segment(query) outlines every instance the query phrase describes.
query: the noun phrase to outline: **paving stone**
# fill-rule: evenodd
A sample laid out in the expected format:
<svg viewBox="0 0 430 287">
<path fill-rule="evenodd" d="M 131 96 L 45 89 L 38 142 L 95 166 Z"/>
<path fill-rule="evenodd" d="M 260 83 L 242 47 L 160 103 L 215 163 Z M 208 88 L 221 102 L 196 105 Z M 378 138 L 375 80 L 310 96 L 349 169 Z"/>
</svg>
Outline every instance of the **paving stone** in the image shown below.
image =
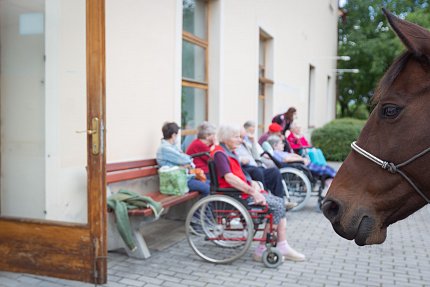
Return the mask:
<svg viewBox="0 0 430 287">
<path fill-rule="evenodd" d="M 102 286 L 105 287 L 123 287 L 128 286 L 117 282 L 115 282 L 111 281 L 113 282 L 109 282 L 106 284 Z"/>
<path fill-rule="evenodd" d="M 181 284 L 184 284 L 188 286 L 205 286 L 206 284 L 206 282 L 202 282 L 197 280 L 188 280 L 186 279 L 181 281 Z"/>
<path fill-rule="evenodd" d="M 142 282 L 149 283 L 156 285 L 161 285 L 164 280 L 150 277 L 144 276 L 140 276 L 138 280 Z"/>
<path fill-rule="evenodd" d="M 125 278 L 121 279 L 118 283 L 119 283 L 127 285 L 141 287 L 139 286 L 144 286 L 145 284 L 146 283 L 141 281 L 135 280 L 130 279 Z"/>
<path fill-rule="evenodd" d="M 376 286 L 380 287 L 401 286 L 428 286 L 430 281 L 430 250 L 427 243 L 430 236 L 430 207 L 425 207 L 410 217 L 389 227 L 387 239 L 383 245 L 360 247 L 338 236 L 321 213 L 315 211 L 316 198 L 312 197 L 308 205 L 301 211 L 288 213 L 287 239 L 292 246 L 305 254 L 308 259 L 304 262 L 294 262 L 286 261 L 276 269 L 267 268 L 261 263 L 253 261 L 251 256 L 255 242 L 245 256 L 228 265 L 208 263 L 196 256 L 189 246 L 187 240 L 179 239 L 178 243 L 164 250 L 153 252 L 149 259 L 141 260 L 129 258 L 123 253 L 112 252 L 108 254 L 108 283 L 106 287 L 149 286 L 202 286 L 206 287 L 233 286 L 259 286 L 263 287 L 282 286 L 347 286 Z M 90 284 L 45 277 L 6 272 L 0 272 L 0 287 L 35 286 L 52 287 L 95 286 Z"/>
<path fill-rule="evenodd" d="M 164 281 L 174 282 L 177 283 L 181 281 L 182 280 L 173 276 L 159 275 L 157 278 Z"/>
</svg>

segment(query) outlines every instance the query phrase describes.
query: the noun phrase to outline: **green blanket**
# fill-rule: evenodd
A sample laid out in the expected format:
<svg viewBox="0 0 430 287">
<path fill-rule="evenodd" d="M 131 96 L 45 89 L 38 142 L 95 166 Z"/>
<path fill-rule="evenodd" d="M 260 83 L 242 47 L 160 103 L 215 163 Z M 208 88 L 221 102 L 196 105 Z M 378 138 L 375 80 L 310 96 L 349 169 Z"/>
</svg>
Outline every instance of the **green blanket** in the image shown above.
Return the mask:
<svg viewBox="0 0 430 287">
<path fill-rule="evenodd" d="M 128 215 L 128 210 L 133 209 L 141 209 L 150 208 L 153 210 L 154 216 L 158 219 L 162 212 L 163 208 L 160 203 L 155 201 L 151 198 L 131 191 L 121 189 L 116 193 L 108 197 L 107 202 L 108 207 L 114 210 L 116 218 L 117 227 L 120 234 L 126 245 L 131 251 L 135 251 L 137 247 L 133 239 L 131 227 Z"/>
</svg>

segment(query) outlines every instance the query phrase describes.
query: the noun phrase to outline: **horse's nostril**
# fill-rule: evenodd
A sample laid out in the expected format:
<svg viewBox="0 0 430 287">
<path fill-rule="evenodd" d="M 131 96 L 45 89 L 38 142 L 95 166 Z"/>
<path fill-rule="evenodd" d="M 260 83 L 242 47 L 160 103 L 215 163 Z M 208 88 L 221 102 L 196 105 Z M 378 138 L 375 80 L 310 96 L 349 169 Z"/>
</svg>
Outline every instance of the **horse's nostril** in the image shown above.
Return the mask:
<svg viewBox="0 0 430 287">
<path fill-rule="evenodd" d="M 331 223 L 334 223 L 336 219 L 339 215 L 340 211 L 340 205 L 336 202 L 332 200 L 326 199 L 323 204 L 322 207 L 323 214 L 324 214 L 326 218 L 330 220 Z"/>
</svg>

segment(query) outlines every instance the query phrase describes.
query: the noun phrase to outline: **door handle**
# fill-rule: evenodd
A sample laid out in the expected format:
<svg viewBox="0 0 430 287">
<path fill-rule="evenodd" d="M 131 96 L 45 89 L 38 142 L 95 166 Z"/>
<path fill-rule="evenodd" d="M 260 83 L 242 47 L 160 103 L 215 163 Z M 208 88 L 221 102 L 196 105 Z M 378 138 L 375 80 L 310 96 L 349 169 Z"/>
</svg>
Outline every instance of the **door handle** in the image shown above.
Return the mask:
<svg viewBox="0 0 430 287">
<path fill-rule="evenodd" d="M 92 148 L 91 148 L 93 156 L 94 155 L 98 155 L 100 151 L 100 136 L 99 138 L 100 130 L 100 125 L 99 120 L 96 116 L 92 119 L 91 128 L 90 130 L 76 131 L 76 133 L 85 133 L 89 135 L 91 135 L 91 144 Z"/>
</svg>

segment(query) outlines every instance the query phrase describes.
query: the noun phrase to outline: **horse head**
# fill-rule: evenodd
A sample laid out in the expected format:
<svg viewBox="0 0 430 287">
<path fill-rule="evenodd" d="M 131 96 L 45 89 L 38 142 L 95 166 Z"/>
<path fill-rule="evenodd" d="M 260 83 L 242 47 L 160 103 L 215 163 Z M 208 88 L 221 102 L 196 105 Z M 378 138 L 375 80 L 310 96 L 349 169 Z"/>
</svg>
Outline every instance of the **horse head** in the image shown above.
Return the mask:
<svg viewBox="0 0 430 287">
<path fill-rule="evenodd" d="M 420 26 L 398 18 L 384 10 L 386 16 L 391 26 L 407 49 L 390 67 L 379 83 L 373 99 L 375 106 L 357 141 L 357 146 L 378 158 L 396 165 L 405 162 L 430 147 L 430 133 L 428 127 L 430 123 L 430 32 Z M 426 204 L 425 197 L 430 197 L 430 151 L 401 167 L 401 171 L 412 181 L 413 185 L 397 172 L 385 170 L 358 152 L 352 150 L 339 170 L 329 190 L 322 207 L 324 214 L 330 221 L 335 231 L 341 236 L 349 240 L 354 239 L 357 245 L 378 244 L 385 241 L 388 226 L 412 214 Z M 425 194 L 422 196 L 414 189 L 413 184 Z"/>
</svg>

